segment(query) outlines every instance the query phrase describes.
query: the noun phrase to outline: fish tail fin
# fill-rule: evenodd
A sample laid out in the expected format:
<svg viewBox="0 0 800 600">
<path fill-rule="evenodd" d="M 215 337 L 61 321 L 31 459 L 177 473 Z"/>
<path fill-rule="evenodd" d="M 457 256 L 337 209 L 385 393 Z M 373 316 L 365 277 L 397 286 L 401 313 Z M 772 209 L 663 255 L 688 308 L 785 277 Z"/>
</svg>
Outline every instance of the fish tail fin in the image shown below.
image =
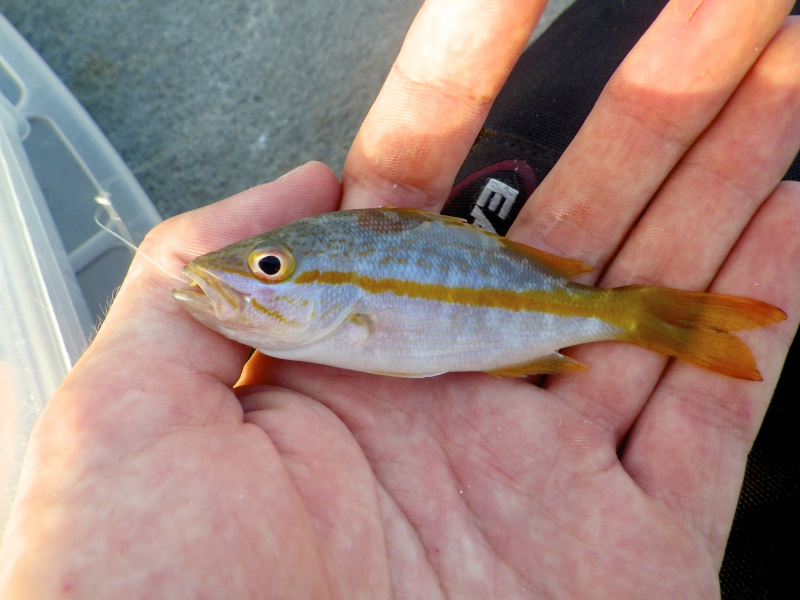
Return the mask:
<svg viewBox="0 0 800 600">
<path fill-rule="evenodd" d="M 642 307 L 638 321 L 620 339 L 627 342 L 677 358 L 703 368 L 736 378 L 755 381 L 762 379 L 749 348 L 737 337 L 728 332 L 765 326 L 784 320 L 787 316 L 783 311 L 762 301 L 734 296 L 699 292 L 692 292 L 652 286 L 630 286 L 618 289 L 624 293 L 637 295 Z"/>
</svg>

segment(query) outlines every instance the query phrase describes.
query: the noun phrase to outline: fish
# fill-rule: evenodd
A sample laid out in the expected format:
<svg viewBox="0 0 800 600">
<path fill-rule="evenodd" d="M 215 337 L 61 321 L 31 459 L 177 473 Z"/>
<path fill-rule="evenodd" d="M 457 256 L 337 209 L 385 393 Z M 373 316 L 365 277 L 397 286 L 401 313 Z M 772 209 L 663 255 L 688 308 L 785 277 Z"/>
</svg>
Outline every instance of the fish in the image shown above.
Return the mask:
<svg viewBox="0 0 800 600">
<path fill-rule="evenodd" d="M 764 327 L 787 318 L 783 310 L 757 299 L 644 285 L 600 289 L 571 280 L 593 268 L 580 261 L 547 253 L 486 231 L 457 218 L 415 209 L 378 208 L 337 211 L 309 217 L 195 258 L 182 271 L 191 281 L 188 288 L 173 289 L 172 295 L 194 318 L 214 331 L 273 357 L 395 377 L 428 377 L 450 372 L 479 371 L 498 376 L 569 373 L 588 368 L 559 350 L 583 343 L 611 340 L 633 344 L 730 377 L 756 381 L 762 379 L 748 346 L 731 331 Z"/>
</svg>

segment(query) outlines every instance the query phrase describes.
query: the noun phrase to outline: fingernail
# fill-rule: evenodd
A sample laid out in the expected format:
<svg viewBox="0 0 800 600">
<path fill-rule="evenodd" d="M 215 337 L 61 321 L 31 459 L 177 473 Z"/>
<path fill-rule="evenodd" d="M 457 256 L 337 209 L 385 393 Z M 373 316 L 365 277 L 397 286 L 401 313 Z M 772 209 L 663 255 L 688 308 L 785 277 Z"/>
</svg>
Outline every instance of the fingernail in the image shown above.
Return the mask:
<svg viewBox="0 0 800 600">
<path fill-rule="evenodd" d="M 275 181 L 278 181 L 283 179 L 294 175 L 302 170 L 306 167 L 307 163 L 304 164 L 299 166 L 298 166 L 291 170 L 285 173 L 276 179 Z"/>
</svg>

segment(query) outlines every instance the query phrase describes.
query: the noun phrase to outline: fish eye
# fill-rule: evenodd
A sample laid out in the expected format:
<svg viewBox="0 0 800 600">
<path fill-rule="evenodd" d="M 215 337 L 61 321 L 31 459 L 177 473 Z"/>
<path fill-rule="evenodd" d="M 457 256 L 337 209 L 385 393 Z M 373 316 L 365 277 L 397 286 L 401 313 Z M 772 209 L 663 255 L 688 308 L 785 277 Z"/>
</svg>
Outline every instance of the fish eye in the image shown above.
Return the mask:
<svg viewBox="0 0 800 600">
<path fill-rule="evenodd" d="M 248 265 L 250 269 L 257 278 L 269 283 L 278 283 L 288 278 L 294 272 L 294 260 L 291 254 L 285 250 L 280 248 L 267 248 L 257 250 L 251 253 L 248 259 Z"/>
</svg>

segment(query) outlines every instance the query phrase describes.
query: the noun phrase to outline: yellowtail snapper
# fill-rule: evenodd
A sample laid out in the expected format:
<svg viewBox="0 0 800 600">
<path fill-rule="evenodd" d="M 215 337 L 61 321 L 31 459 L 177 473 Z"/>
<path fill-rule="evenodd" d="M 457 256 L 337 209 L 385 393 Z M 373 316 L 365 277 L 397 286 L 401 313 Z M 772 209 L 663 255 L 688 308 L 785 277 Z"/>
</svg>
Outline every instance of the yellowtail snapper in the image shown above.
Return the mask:
<svg viewBox="0 0 800 600">
<path fill-rule="evenodd" d="M 642 285 L 600 289 L 570 280 L 592 268 L 579 261 L 562 258 L 486 232 L 459 219 L 412 209 L 383 208 L 341 211 L 310 217 L 196 258 L 183 269 L 194 285 L 173 291 L 173 297 L 205 326 L 271 356 L 393 376 L 424 377 L 455 371 L 480 371 L 506 376 L 577 371 L 587 367 L 557 352 L 561 348 L 594 341 L 616 340 L 647 348 L 731 377 L 753 380 L 761 378 L 747 345 L 729 332 L 770 325 L 786 318 L 783 311 L 760 300 Z"/>
</svg>

